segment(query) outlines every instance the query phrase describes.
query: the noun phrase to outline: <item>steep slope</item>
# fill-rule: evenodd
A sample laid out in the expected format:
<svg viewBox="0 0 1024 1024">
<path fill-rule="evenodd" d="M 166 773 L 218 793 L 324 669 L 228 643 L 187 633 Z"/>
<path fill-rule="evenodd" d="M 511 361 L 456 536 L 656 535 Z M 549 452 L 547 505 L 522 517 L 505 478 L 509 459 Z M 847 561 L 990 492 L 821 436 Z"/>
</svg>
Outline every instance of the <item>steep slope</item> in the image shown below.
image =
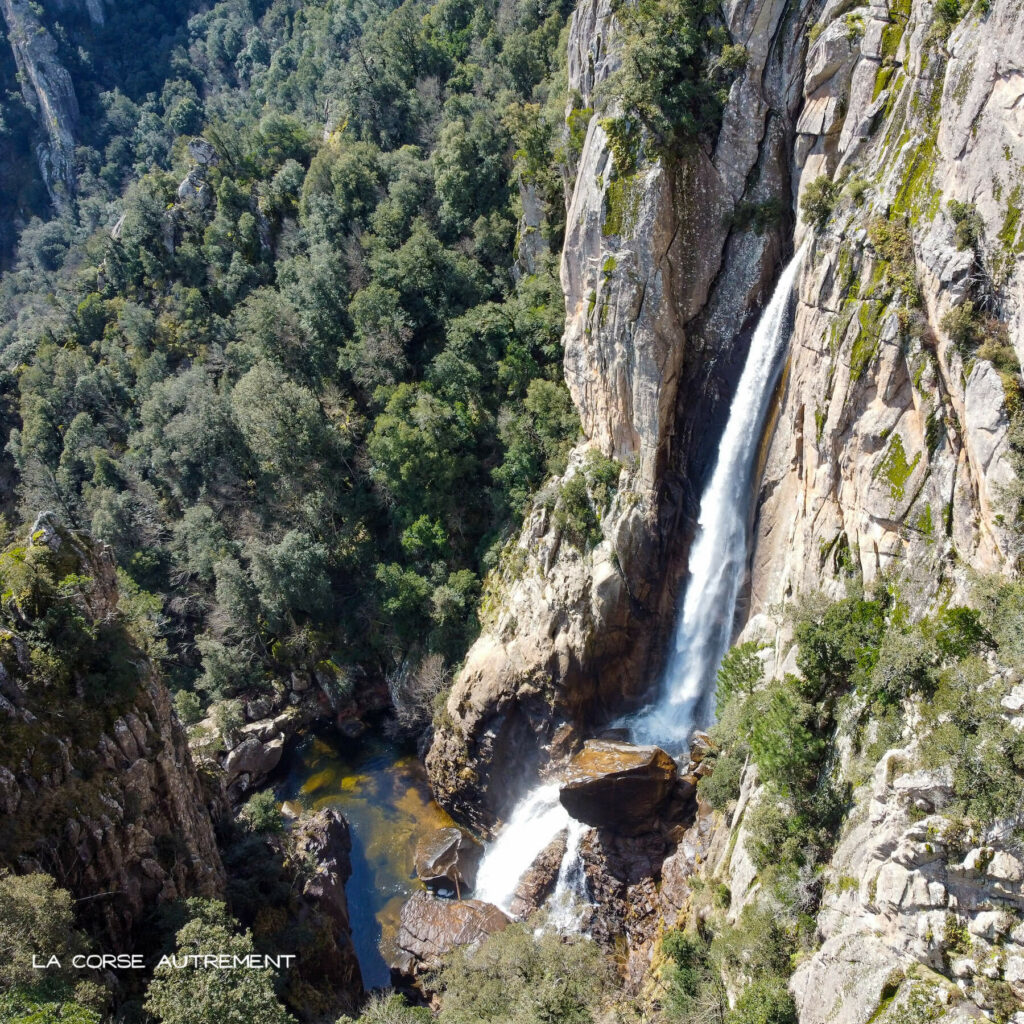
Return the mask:
<svg viewBox="0 0 1024 1024">
<path fill-rule="evenodd" d="M 79 899 L 83 922 L 117 949 L 131 948 L 145 915 L 156 903 L 194 895 L 215 897 L 223 893 L 224 877 L 204 788 L 193 765 L 185 734 L 173 712 L 167 690 L 145 650 L 145 615 L 133 621 L 126 610 L 110 554 L 89 540 L 64 530 L 46 513 L 38 519 L 26 546 L 10 548 L 2 557 L 4 620 L 0 633 L 0 864 L 20 872 L 46 871 Z"/>
<path fill-rule="evenodd" d="M 652 876 L 616 892 L 629 944 L 628 980 L 661 1004 L 675 993 L 697 1018 L 711 1006 L 730 1020 L 783 1019 L 788 1004 L 802 1023 L 1016 1018 L 1022 999 L 1020 813 L 1019 601 L 1013 585 L 978 595 L 976 574 L 1014 575 L 1020 551 L 1017 430 L 1020 407 L 1021 299 L 1022 15 L 1013 3 L 853 5 L 839 1 L 813 10 L 813 26 L 767 6 L 729 12 L 731 37 L 748 45 L 749 63 L 732 87 L 715 153 L 642 164 L 634 176 L 617 175 L 600 116 L 591 119 L 572 196 L 561 270 L 567 299 L 566 376 L 588 438 L 492 579 L 484 631 L 453 688 L 428 761 L 439 796 L 457 814 L 485 829 L 508 809 L 509 781 L 570 750 L 581 731 L 642 696 L 655 678 L 699 493 L 755 306 L 784 246 L 771 237 L 717 227 L 754 214 L 738 204 L 781 195 L 804 211 L 794 243 L 806 242 L 788 364 L 762 448 L 745 637 L 767 645 L 738 652 L 760 666 L 739 728 L 735 712 L 717 738 L 724 746 L 697 819 Z M 620 29 L 610 11 L 584 2 L 573 16 L 570 79 L 589 108 L 597 84 L 614 71 Z M 565 489 L 579 476 L 601 521 L 592 548 L 566 541 Z M 614 498 L 593 454 L 595 449 L 621 462 Z M 658 921 L 690 937 L 662 947 L 650 942 Z M 853 653 L 823 635 L 865 627 Z M 609 877 L 593 849 L 583 852 L 593 886 Z M 823 643 L 822 673 L 832 681 L 816 692 L 813 642 Z M 748 1017 L 755 1000 L 781 1008 L 781 1017 Z M 706 984 L 687 947 L 722 974 Z M 765 771 L 736 732 L 755 731 Z"/>
<path fill-rule="evenodd" d="M 980 572 L 1011 568 L 1019 552 L 1015 500 L 1007 491 L 1013 477 L 1009 410 L 1018 408 L 1022 285 L 1019 210 L 1024 128 L 1016 111 L 1024 95 L 1024 76 L 1018 67 L 1024 27 L 1016 5 L 995 3 L 983 16 L 976 4 L 955 26 L 941 20 L 930 5 L 854 8 L 839 16 L 831 4 L 819 19 L 820 34 L 811 48 L 795 159 L 803 193 L 820 174 L 846 184 L 835 210 L 816 236 L 801 280 L 790 367 L 764 474 L 752 580 L 755 610 L 841 575 L 844 564 L 856 567 L 868 583 L 890 566 L 917 564 L 934 591 L 951 567 L 965 564 Z"/>
<path fill-rule="evenodd" d="M 565 376 L 588 439 L 575 452 L 566 475 L 549 486 L 491 580 L 483 604 L 484 628 L 451 692 L 428 762 L 438 798 L 460 816 L 486 828 L 519 794 L 508 773 L 532 775 L 538 763 L 569 748 L 577 730 L 650 693 L 671 619 L 675 592 L 692 530 L 697 501 L 760 302 L 788 243 L 789 222 L 767 201 L 790 188 L 788 162 L 800 85 L 800 8 L 785 14 L 781 2 L 730 7 L 725 13 L 730 36 L 745 52 L 744 66 L 732 82 L 716 145 L 693 143 L 681 155 L 618 168 L 597 105 L 613 103 L 601 87 L 618 65 L 621 31 L 610 3 L 584 2 L 575 10 L 570 31 L 569 94 L 579 98 L 569 120 L 589 119 L 568 213 L 560 276 L 566 293 Z M 586 537 L 573 530 L 572 508 L 601 521 Z M 757 212 L 766 213 L 766 230 L 753 230 Z"/>
</svg>

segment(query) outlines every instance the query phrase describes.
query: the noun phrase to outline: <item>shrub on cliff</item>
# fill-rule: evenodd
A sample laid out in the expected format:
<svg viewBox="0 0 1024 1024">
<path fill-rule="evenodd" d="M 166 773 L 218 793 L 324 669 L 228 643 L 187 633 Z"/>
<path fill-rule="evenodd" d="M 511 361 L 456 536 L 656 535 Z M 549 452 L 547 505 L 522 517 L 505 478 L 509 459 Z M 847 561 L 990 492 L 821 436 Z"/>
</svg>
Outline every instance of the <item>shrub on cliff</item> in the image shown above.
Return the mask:
<svg viewBox="0 0 1024 1024">
<path fill-rule="evenodd" d="M 795 1004 L 787 989 L 786 981 L 779 977 L 768 977 L 755 980 L 745 987 L 738 998 L 734 1007 L 725 1015 L 725 1024 L 796 1024 L 798 1019 Z"/>
<path fill-rule="evenodd" d="M 800 205 L 804 220 L 813 226 L 820 229 L 827 223 L 839 199 L 841 191 L 841 186 L 832 182 L 826 175 L 821 175 L 810 182 L 806 187 L 800 201 Z"/>
</svg>

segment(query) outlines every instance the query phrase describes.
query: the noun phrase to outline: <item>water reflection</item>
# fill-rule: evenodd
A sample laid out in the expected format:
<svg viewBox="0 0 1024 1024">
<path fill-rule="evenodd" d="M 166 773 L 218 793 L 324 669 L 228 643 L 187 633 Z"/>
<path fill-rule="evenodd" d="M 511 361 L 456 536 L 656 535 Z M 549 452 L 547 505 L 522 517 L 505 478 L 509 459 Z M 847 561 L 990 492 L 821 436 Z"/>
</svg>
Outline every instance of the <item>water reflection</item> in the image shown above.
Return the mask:
<svg viewBox="0 0 1024 1024">
<path fill-rule="evenodd" d="M 353 874 L 346 886 L 354 941 L 366 988 L 389 985 L 390 975 L 387 963 L 397 931 L 401 906 L 418 885 L 413 868 L 415 844 L 422 833 L 454 823 L 432 799 L 423 767 L 415 756 L 380 738 L 353 740 L 331 734 L 309 737 L 292 753 L 284 780 L 276 789 L 277 796 L 293 810 L 311 811 L 333 806 L 343 813 L 351 825 Z"/>
</svg>

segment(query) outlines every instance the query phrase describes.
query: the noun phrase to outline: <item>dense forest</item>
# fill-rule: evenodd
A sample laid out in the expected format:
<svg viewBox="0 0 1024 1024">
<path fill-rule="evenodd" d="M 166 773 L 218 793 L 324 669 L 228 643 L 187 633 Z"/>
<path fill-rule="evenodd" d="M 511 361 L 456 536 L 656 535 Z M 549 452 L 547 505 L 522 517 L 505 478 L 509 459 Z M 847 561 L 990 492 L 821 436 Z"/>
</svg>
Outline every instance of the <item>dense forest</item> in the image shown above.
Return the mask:
<svg viewBox="0 0 1024 1024">
<path fill-rule="evenodd" d="M 64 216 L 26 225 L 0 296 L 4 447 L 7 523 L 13 528 L 45 508 L 107 543 L 135 585 L 161 599 L 172 682 L 185 714 L 301 667 L 328 672 L 342 696 L 362 680 L 433 653 L 456 665 L 474 635 L 479 587 L 535 488 L 562 465 L 579 425 L 560 375 L 563 304 L 555 258 L 564 221 L 563 191 L 580 140 L 564 130 L 566 2 L 498 6 L 446 3 L 223 3 L 199 12 L 139 7 L 97 33 L 72 20 L 51 26 L 86 88 L 80 101 L 89 144 L 76 151 L 78 191 Z M 514 264 L 517 230 L 536 233 L 530 259 Z M 522 190 L 544 216 L 521 226 Z"/>
<path fill-rule="evenodd" d="M 1021 28 L 1008 0 L 893 0 L 883 7 L 770 1 L 726 9 L 710 0 L 2 0 L 8 37 L 0 52 L 0 1024 L 830 1024 L 1021 1024 L 1024 987 L 1024 586 L 1024 427 L 1014 275 L 1023 251 L 1024 131 L 997 139 L 984 98 L 957 122 L 978 77 L 1016 89 L 1017 57 L 984 62 Z M 759 366 L 768 421 L 751 427 L 749 546 L 717 571 L 737 577 L 732 607 L 694 585 L 717 427 L 731 422 L 736 379 L 778 281 L 781 382 Z M 685 740 L 637 733 L 630 703 L 669 686 L 673 615 L 691 588 L 735 642 L 699 694 L 715 715 L 679 710 Z M 462 877 L 458 857 L 487 858 L 516 808 L 556 781 L 555 828 L 506 903 Z M 409 885 L 364 920 L 369 945 L 397 931 L 384 968 L 400 991 L 369 990 L 352 896 L 385 844 Z M 65 178 L 46 165 L 48 126 L 24 63 L 33 45 L 74 87 L 73 148 Z M 396 820 L 369 841 L 331 800 L 370 776 L 332 761 L 338 747 L 385 746 L 389 786 L 364 791 Z M 153 967 L 157 955 L 271 955 L 289 951 L 298 964 L 239 971 Z M 436 833 L 456 833 L 451 875 L 429 870 L 409 823 L 422 799 Z M 65 969 L 70 957 L 125 947 L 150 957 L 143 973 Z M 577 819 L 564 793 L 584 775 L 599 811 Z M 646 818 L 615 794 L 626 762 Z M 41 978 L 31 958 L 54 954 L 65 964 Z M 568 890 L 568 917 L 544 917 Z"/>
</svg>

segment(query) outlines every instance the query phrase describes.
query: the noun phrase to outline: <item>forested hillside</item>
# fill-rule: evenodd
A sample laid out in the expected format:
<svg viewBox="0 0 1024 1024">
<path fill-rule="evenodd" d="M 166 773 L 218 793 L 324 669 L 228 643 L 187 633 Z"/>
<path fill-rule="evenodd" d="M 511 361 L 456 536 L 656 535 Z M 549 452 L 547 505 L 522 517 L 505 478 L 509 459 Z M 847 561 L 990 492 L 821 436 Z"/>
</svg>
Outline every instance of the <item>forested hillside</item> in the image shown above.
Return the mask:
<svg viewBox="0 0 1024 1024">
<path fill-rule="evenodd" d="M 1021 0 L 483 0 L 0 0 L 0 643 L 0 1024 L 795 1024 L 1024 1024 L 1024 51 Z M 35 971 L 31 957 L 84 950 L 141 955 L 144 968 Z M 224 954 L 293 959 L 234 968 L 156 959 Z"/>
<path fill-rule="evenodd" d="M 563 188 L 573 165 L 573 136 L 564 136 L 566 3 L 487 5 L 446 3 L 220 3 L 186 18 L 181 7 L 109 17 L 106 29 L 86 30 L 75 13 L 56 10 L 43 19 L 69 52 L 88 144 L 76 150 L 77 193 L 62 217 L 28 224 L 0 292 L 5 514 L 10 529 L 46 508 L 110 545 L 131 580 L 163 601 L 174 688 L 196 691 L 202 705 L 304 667 L 325 666 L 340 693 L 430 652 L 455 665 L 474 636 L 479 586 L 531 492 L 563 462 L 579 424 L 560 377 L 563 302 L 554 260 L 564 223 Z M 514 267 L 516 235 L 530 231 L 530 257 Z M 521 192 L 527 194 L 532 221 L 521 222 Z"/>
</svg>

